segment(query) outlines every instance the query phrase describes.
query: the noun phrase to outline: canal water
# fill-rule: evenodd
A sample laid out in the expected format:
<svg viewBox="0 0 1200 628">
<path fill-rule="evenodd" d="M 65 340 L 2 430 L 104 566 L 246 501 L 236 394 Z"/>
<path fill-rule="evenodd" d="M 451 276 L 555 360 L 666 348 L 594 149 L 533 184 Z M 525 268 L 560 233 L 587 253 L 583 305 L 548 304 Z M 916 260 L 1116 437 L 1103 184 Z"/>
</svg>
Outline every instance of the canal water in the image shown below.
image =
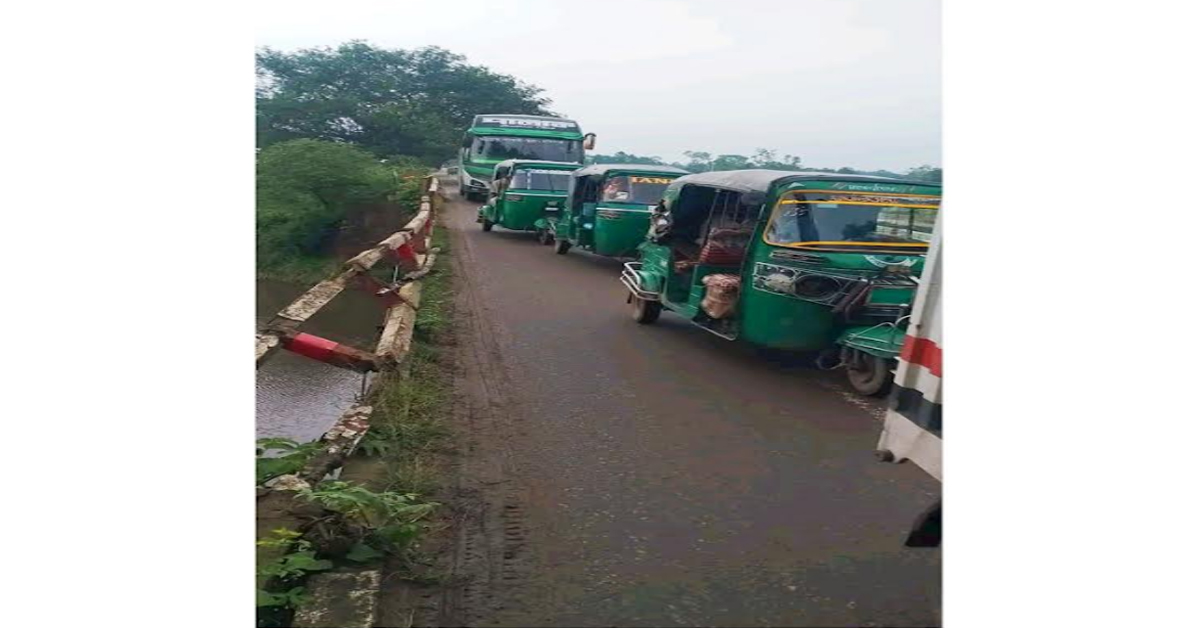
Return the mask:
<svg viewBox="0 0 1200 628">
<path fill-rule="evenodd" d="M 286 437 L 303 443 L 318 438 L 353 404 L 363 385 L 363 375 L 334 367 L 284 351 L 277 351 L 257 371 L 256 396 L 257 437 Z M 305 324 L 302 331 L 373 352 L 385 311 L 367 292 L 348 288 Z M 258 280 L 256 291 L 256 322 L 259 327 L 311 286 L 269 280 Z"/>
</svg>

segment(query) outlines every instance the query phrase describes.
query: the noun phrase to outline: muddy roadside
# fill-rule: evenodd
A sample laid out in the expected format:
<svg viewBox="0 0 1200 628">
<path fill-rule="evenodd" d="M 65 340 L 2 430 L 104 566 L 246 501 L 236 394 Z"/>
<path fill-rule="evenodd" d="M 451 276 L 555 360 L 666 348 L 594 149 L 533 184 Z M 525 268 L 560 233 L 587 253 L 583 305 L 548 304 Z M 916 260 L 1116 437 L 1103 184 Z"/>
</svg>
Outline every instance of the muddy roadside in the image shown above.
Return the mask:
<svg viewBox="0 0 1200 628">
<path fill-rule="evenodd" d="M 422 458 L 423 474 L 434 489 L 429 498 L 441 504 L 412 559 L 392 559 L 385 565 L 376 626 L 463 626 L 487 624 L 503 606 L 505 584 L 519 579 L 517 570 L 524 543 L 521 488 L 511 456 L 511 444 L 521 438 L 518 418 L 522 413 L 514 400 L 506 394 L 508 375 L 489 327 L 471 266 L 475 260 L 465 261 L 460 232 L 445 228 L 444 255 L 439 276 L 446 296 L 440 318 L 444 323 L 433 333 L 419 333 L 436 362 L 436 374 L 413 375 L 415 383 L 448 388 L 439 406 L 427 409 L 445 423 L 446 439 Z M 381 485 L 386 484 L 380 465 L 358 462 L 347 468 L 347 475 Z"/>
</svg>

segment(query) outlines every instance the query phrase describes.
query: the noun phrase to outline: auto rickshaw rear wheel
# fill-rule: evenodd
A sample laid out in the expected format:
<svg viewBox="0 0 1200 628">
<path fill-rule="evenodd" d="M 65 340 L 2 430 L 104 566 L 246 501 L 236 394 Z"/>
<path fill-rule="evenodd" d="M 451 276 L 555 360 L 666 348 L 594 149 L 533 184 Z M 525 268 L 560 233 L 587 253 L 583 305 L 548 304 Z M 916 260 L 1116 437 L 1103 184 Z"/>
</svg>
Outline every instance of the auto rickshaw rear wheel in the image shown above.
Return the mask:
<svg viewBox="0 0 1200 628">
<path fill-rule="evenodd" d="M 846 372 L 849 383 L 858 393 L 868 396 L 882 396 L 890 390 L 892 379 L 892 374 L 889 361 L 883 358 L 858 351 L 853 351 L 850 359 L 846 365 Z"/>
<path fill-rule="evenodd" d="M 558 254 L 566 254 L 571 247 L 570 241 L 565 239 L 559 239 L 555 238 L 555 252 Z"/>
<path fill-rule="evenodd" d="M 633 295 L 632 298 L 633 317 L 636 322 L 640 324 L 650 324 L 655 322 L 660 316 L 662 309 L 662 304 L 658 301 L 651 301 L 643 299 Z"/>
</svg>

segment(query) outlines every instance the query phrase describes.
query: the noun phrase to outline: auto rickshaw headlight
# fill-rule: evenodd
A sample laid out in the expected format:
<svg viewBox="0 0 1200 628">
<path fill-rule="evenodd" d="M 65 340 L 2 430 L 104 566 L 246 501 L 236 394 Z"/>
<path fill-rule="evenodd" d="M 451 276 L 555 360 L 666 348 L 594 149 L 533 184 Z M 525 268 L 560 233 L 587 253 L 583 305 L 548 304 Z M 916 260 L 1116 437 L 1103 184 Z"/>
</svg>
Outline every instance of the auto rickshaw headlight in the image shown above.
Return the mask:
<svg viewBox="0 0 1200 628">
<path fill-rule="evenodd" d="M 799 296 L 810 298 L 823 298 L 831 296 L 836 293 L 842 288 L 842 284 L 837 280 L 828 276 L 808 274 L 797 277 L 792 284 L 792 291 Z"/>
</svg>

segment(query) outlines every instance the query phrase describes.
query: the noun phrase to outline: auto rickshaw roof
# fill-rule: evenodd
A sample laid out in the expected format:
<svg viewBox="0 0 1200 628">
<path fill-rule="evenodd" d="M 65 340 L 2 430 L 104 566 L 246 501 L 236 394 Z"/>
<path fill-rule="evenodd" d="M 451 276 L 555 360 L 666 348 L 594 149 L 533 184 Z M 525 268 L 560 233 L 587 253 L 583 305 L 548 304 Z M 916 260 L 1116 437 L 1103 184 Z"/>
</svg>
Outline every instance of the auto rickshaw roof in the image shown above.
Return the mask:
<svg viewBox="0 0 1200 628">
<path fill-rule="evenodd" d="M 688 175 L 688 171 L 672 166 L 648 164 L 636 164 L 626 163 L 624 164 L 592 164 L 576 170 L 573 176 L 579 177 L 588 176 L 602 176 L 615 171 L 634 173 L 658 173 Z"/>
<path fill-rule="evenodd" d="M 810 180 L 830 180 L 852 182 L 872 182 L 940 187 L 939 183 L 869 175 L 846 174 L 810 171 L 790 171 L 754 169 L 717 171 L 693 174 L 677 179 L 670 185 L 674 188 L 690 184 L 724 188 L 744 192 L 755 192 L 766 194 L 776 183 Z"/>
</svg>

